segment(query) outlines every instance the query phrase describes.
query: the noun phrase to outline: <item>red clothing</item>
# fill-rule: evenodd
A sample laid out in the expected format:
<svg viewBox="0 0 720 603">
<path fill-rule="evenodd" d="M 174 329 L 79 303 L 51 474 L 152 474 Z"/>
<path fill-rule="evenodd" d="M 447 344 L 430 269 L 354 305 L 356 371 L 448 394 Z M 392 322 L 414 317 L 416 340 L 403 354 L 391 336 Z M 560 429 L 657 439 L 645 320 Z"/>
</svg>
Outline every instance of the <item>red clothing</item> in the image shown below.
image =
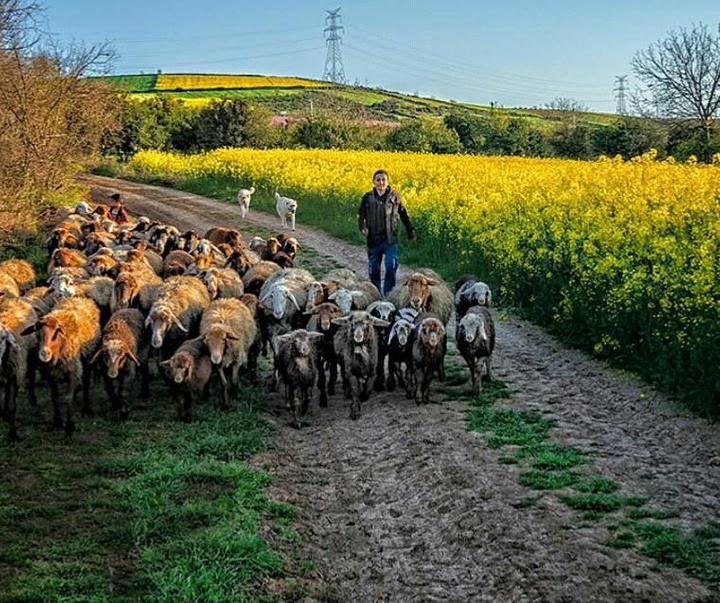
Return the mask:
<svg viewBox="0 0 720 603">
<path fill-rule="evenodd" d="M 125 224 L 128 220 L 128 215 L 125 209 L 121 204 L 115 207 L 111 207 L 109 214 L 110 218 L 111 219 L 118 224 Z"/>
</svg>

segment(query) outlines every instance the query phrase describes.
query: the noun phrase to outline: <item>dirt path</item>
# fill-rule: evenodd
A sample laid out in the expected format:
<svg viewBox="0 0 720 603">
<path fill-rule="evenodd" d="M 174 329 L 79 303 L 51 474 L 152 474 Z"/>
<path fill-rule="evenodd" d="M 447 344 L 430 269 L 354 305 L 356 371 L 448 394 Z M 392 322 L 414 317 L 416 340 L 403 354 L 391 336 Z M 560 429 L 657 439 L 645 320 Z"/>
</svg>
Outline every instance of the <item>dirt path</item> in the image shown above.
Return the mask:
<svg viewBox="0 0 720 603">
<path fill-rule="evenodd" d="M 363 405 L 363 416 L 356 422 L 348 418 L 348 403 L 339 396 L 331 398 L 328 410 L 311 406 L 308 426 L 299 431 L 288 427 L 277 399 L 279 432 L 276 448 L 256 460 L 274 475 L 272 495 L 299 507 L 298 529 L 305 543 L 307 556 L 318 562 L 314 576 L 342 601 L 452 601 L 551 602 L 638 601 L 659 602 L 700 601 L 710 596 L 706 587 L 682 572 L 662 566 L 634 551 L 610 549 L 603 544 L 611 535 L 604 522 L 585 522 L 550 492 L 531 508 L 521 503 L 536 493 L 518 484 L 519 467 L 498 462 L 502 452 L 488 448 L 485 436 L 466 431 L 463 401 L 452 401 L 452 389 L 433 386 L 434 399 L 450 399 L 421 408 L 397 393 L 376 395 Z M 512 391 L 508 406 L 519 409 L 535 409 L 558 420 L 551 440 L 588 452 L 592 470 L 623 485 L 621 494 L 648 496 L 650 508 L 678 510 L 679 517 L 668 522 L 688 530 L 720 517 L 720 429 L 684 415 L 663 397 L 626 374 L 612 370 L 580 353 L 566 348 L 538 328 L 511 317 L 499 320 L 494 372 Z M 250 211 L 251 222 L 242 223 L 236 206 L 172 190 L 93 177 L 87 180 L 98 200 L 111 189 L 124 191 L 129 210 L 200 231 L 218 223 L 251 231 L 254 224 L 277 230 L 277 217 Z M 301 242 L 364 274 L 364 248 L 349 245 L 302 225 L 301 208 L 297 235 Z"/>
</svg>

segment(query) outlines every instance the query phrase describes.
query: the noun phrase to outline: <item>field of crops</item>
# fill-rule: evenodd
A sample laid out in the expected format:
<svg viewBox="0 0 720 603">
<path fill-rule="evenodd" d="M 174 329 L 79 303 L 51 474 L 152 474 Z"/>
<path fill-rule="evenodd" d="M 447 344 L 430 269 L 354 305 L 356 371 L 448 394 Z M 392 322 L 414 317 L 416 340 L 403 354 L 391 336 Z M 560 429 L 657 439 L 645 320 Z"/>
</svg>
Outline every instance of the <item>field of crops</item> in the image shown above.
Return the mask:
<svg viewBox="0 0 720 603">
<path fill-rule="evenodd" d="M 329 86 L 327 82 L 291 77 L 253 75 L 175 74 L 159 74 L 154 89 L 158 91 L 169 90 L 219 89 L 228 88 L 259 88 L 270 87 L 275 88 L 300 87 L 309 88 Z"/>
<path fill-rule="evenodd" d="M 474 272 L 490 282 L 503 304 L 520 309 L 525 315 L 547 326 L 573 343 L 640 373 L 679 395 L 693 407 L 713 415 L 720 409 L 720 166 L 656 161 L 653 153 L 627 162 L 609 159 L 593 162 L 497 157 L 444 156 L 336 151 L 223 149 L 196 157 L 144 152 L 134 157 L 133 168 L 146 174 L 199 179 L 225 178 L 266 190 L 278 188 L 301 199 L 304 204 L 320 204 L 333 217 L 344 214 L 353 221 L 359 196 L 371 186 L 371 175 L 379 166 L 387 169 L 418 224 L 423 243 L 456 259 L 446 274 Z"/>
</svg>

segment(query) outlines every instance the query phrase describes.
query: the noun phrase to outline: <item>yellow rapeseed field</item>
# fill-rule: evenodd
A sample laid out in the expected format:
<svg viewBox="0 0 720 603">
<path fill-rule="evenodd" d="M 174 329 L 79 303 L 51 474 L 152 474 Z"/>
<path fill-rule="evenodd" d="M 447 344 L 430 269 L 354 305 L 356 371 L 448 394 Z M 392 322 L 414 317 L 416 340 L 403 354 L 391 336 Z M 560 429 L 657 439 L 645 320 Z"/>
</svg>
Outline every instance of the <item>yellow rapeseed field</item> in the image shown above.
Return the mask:
<svg viewBox="0 0 720 603">
<path fill-rule="evenodd" d="M 159 74 L 157 78 L 155 90 L 167 90 L 222 89 L 272 87 L 324 87 L 329 86 L 326 82 L 290 77 L 251 75 L 223 75 L 201 74 Z"/>
<path fill-rule="evenodd" d="M 529 315 L 602 356 L 626 359 L 656 380 L 676 388 L 703 388 L 692 393 L 718 405 L 720 392 L 720 166 L 656 160 L 654 152 L 632 160 L 604 159 L 593 162 L 505 157 L 447 156 L 359 151 L 221 149 L 203 155 L 185 156 L 145 151 L 132 160 L 135 167 L 144 172 L 194 178 L 229 178 L 267 190 L 278 189 L 321 203 L 344 206 L 354 216 L 360 195 L 371 187 L 371 174 L 380 167 L 389 170 L 392 184 L 399 189 L 425 241 L 454 250 L 460 267 L 490 281 L 505 302 L 523 308 Z M 688 365 L 703 367 L 688 374 Z"/>
</svg>

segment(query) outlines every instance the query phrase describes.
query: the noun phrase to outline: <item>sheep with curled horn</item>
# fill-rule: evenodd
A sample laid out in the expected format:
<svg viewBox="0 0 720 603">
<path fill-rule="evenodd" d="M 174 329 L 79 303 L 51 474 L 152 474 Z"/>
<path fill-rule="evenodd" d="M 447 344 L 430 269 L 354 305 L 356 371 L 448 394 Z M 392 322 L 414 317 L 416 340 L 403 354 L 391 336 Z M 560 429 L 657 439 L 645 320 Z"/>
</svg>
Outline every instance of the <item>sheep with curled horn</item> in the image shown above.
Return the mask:
<svg viewBox="0 0 720 603">
<path fill-rule="evenodd" d="M 421 268 L 407 277 L 401 278 L 387 296 L 387 300 L 393 303 L 397 309 L 410 307 L 418 311 L 426 311 L 435 313 L 445 326 L 449 323 L 454 308 L 453 293 L 438 274 L 429 268 Z"/>
<path fill-rule="evenodd" d="M 210 305 L 210 298 L 206 287 L 200 280 L 192 276 L 174 276 L 167 279 L 161 287 L 160 291 L 147 316 L 145 324 L 151 331 L 151 344 L 154 349 L 161 349 L 161 358 L 167 358 L 188 337 L 193 337 L 197 335 L 200 322 L 204 309 Z"/>
</svg>

